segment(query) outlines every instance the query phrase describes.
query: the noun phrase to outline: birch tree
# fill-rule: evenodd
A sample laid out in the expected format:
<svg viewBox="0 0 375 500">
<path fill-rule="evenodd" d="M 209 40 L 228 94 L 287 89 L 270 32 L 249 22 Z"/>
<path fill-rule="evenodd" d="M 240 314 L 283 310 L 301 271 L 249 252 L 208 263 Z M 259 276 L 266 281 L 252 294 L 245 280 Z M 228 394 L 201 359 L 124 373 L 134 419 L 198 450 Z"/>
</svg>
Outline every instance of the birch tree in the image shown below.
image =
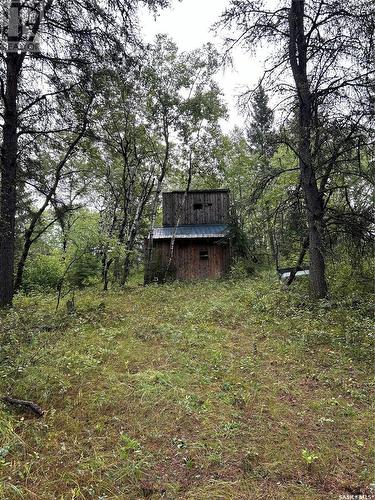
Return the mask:
<svg viewBox="0 0 375 500">
<path fill-rule="evenodd" d="M 48 114 L 48 105 L 56 96 L 66 94 L 79 83 L 87 83 L 90 79 L 90 74 L 100 66 L 129 65 L 132 61 L 125 48 L 136 45 L 136 16 L 138 4 L 143 3 L 153 8 L 167 5 L 167 0 L 147 0 L 140 2 L 129 0 L 92 1 L 66 0 L 24 0 L 13 0 L 2 3 L 2 13 L 8 24 L 4 29 L 4 42 L 0 59 L 0 105 L 2 136 L 0 162 L 1 180 L 0 203 L 0 306 L 11 306 L 14 290 L 15 224 L 17 208 L 17 184 L 22 143 L 33 141 L 38 137 L 56 131 L 69 130 L 69 123 L 56 124 Z M 36 42 L 40 36 L 38 50 Z M 40 115 L 44 120 L 37 120 Z"/>
</svg>

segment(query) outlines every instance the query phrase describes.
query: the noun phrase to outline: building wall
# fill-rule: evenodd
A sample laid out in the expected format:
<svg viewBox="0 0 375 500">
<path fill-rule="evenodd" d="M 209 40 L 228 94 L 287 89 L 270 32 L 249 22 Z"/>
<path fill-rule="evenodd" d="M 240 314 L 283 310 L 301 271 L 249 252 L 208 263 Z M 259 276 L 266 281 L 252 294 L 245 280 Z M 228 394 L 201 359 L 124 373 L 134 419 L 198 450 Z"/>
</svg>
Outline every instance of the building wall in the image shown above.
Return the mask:
<svg viewBox="0 0 375 500">
<path fill-rule="evenodd" d="M 225 242 L 215 242 L 211 240 L 175 240 L 174 255 L 172 261 L 170 270 L 176 279 L 185 280 L 194 279 L 217 278 L 223 277 L 229 272 L 230 266 L 230 246 Z M 170 240 L 156 240 L 154 243 L 154 250 L 153 267 L 155 276 L 162 274 L 168 263 L 170 252 Z"/>
<path fill-rule="evenodd" d="M 183 203 L 184 197 L 184 192 L 177 192 L 163 193 L 163 226 L 176 226 L 179 217 L 179 225 L 206 224 L 223 224 L 229 222 L 229 191 L 225 190 L 211 191 L 192 191 L 186 194 L 185 204 Z"/>
</svg>

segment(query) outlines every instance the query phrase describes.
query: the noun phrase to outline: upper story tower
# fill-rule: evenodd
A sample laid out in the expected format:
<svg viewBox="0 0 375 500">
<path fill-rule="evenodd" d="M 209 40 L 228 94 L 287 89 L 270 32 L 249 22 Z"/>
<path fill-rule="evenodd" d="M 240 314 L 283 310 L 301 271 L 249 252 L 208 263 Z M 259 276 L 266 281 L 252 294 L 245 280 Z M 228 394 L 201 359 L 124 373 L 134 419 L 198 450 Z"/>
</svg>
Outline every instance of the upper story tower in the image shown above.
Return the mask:
<svg viewBox="0 0 375 500">
<path fill-rule="evenodd" d="M 177 223 L 181 225 L 227 224 L 229 221 L 229 190 L 225 189 L 220 189 L 216 190 L 193 190 L 186 193 L 186 198 L 184 204 L 184 191 L 163 192 L 163 227 L 175 226 Z"/>
</svg>

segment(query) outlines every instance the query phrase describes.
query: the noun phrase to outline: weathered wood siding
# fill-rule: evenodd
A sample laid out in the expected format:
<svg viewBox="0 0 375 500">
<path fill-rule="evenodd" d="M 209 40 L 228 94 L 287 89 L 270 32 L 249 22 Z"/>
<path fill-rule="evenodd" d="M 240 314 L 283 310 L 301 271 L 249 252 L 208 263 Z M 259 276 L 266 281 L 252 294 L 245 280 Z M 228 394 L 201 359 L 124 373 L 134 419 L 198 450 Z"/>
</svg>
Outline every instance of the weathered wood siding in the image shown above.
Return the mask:
<svg viewBox="0 0 375 500">
<path fill-rule="evenodd" d="M 230 248 L 228 244 L 223 242 L 216 243 L 211 240 L 176 240 L 174 250 L 174 256 L 172 261 L 171 268 L 175 273 L 176 279 L 187 280 L 214 278 L 219 278 L 224 276 L 229 272 L 230 266 Z M 170 253 L 170 240 L 156 240 L 154 243 L 154 251 L 153 266 L 156 277 L 165 268 L 168 262 Z M 202 259 L 201 253 L 207 253 L 208 259 Z"/>
<path fill-rule="evenodd" d="M 229 191 L 225 190 L 220 190 L 214 191 L 191 191 L 186 196 L 185 204 L 183 203 L 184 197 L 184 192 L 177 192 L 163 193 L 163 226 L 175 226 L 179 218 L 179 225 L 206 224 L 219 224 L 228 223 L 229 215 Z"/>
</svg>

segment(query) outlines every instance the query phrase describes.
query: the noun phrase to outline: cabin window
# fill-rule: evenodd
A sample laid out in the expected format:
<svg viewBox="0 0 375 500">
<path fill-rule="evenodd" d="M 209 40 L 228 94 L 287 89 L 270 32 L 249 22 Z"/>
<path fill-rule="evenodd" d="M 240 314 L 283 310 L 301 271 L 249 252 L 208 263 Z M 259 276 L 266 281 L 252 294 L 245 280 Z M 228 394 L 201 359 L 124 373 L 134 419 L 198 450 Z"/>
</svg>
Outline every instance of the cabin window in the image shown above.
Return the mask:
<svg viewBox="0 0 375 500">
<path fill-rule="evenodd" d="M 207 250 L 201 250 L 200 253 L 200 260 L 208 260 L 209 257 L 208 252 Z"/>
<path fill-rule="evenodd" d="M 194 203 L 193 205 L 193 209 L 196 210 L 200 210 L 204 208 L 205 207 L 211 207 L 212 205 L 212 203 L 205 203 L 207 204 L 199 203 Z"/>
</svg>

